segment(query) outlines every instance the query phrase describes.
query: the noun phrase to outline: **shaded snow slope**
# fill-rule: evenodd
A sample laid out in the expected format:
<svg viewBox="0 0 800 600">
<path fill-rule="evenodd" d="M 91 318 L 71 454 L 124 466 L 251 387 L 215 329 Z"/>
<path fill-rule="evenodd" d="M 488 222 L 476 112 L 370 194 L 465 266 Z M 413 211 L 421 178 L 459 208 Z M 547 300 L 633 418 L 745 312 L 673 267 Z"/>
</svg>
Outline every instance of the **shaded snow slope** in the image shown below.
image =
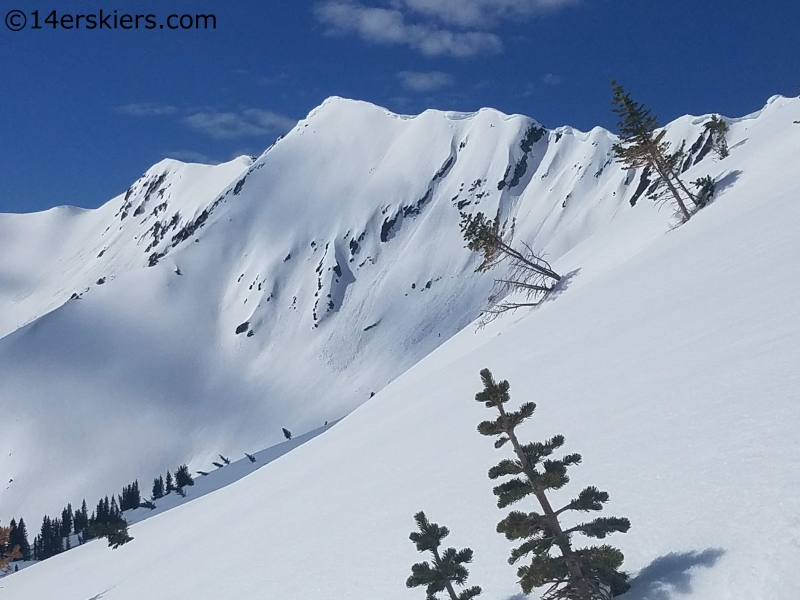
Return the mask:
<svg viewBox="0 0 800 600">
<path fill-rule="evenodd" d="M 476 258 L 463 248 L 458 227 L 459 210 L 499 212 L 514 223 L 517 238 L 532 241 L 565 271 L 582 269 L 567 282 L 565 294 L 605 275 L 662 239 L 671 215 L 643 199 L 630 208 L 642 174 L 623 171 L 609 159 L 613 136 L 598 128 L 586 134 L 565 128 L 549 132 L 529 118 L 485 110 L 468 116 L 429 111 L 416 117 L 399 117 L 370 104 L 331 98 L 252 164 L 246 158 L 216 167 L 160 162 L 121 196 L 94 212 L 58 208 L 45 214 L 1 217 L 0 290 L 5 337 L 0 340 L 0 406 L 9 416 L 0 447 L 0 476 L 11 482 L 0 496 L 0 515 L 22 515 L 31 523 L 66 503 L 104 496 L 138 477 L 145 490 L 154 475 L 188 461 L 192 470 L 207 469 L 218 453 L 237 455 L 278 442 L 282 426 L 305 432 L 349 412 L 470 323 L 483 307 L 493 274 L 475 275 Z M 732 123 L 730 158 L 717 163 L 709 155 L 685 174 L 690 179 L 709 172 L 722 179 L 719 205 L 738 190 L 754 190 L 785 177 L 792 163 L 777 150 L 784 139 L 788 148 L 795 148 L 798 101 L 776 98 L 760 114 Z M 670 138 L 697 139 L 705 119 L 686 118 L 670 125 Z"/>
<path fill-rule="evenodd" d="M 736 152 L 714 168 L 742 171 L 736 182 L 688 224 L 648 242 L 631 241 L 641 214 L 628 209 L 611 236 L 600 233 L 555 262 L 563 273 L 579 270 L 559 296 L 537 309 L 499 320 L 482 330 L 464 329 L 325 434 L 234 484 L 130 528 L 135 540 L 113 552 L 100 540 L 3 579 L 3 595 L 10 600 L 37 598 L 127 600 L 143 598 L 284 598 L 414 599 L 423 593 L 403 586 L 411 567 L 420 557 L 407 538 L 417 509 L 451 528 L 450 544 L 475 549 L 470 582 L 483 586 L 486 598 L 508 599 L 517 594 L 514 569 L 505 562 L 511 545 L 493 531 L 505 511 L 496 510 L 486 470 L 504 454 L 474 430 L 491 413 L 472 399 L 480 387 L 478 371 L 485 366 L 511 382 L 513 403 L 536 400 L 538 412 L 521 433 L 527 440 L 565 433 L 567 452 L 582 452 L 584 463 L 571 471 L 572 482 L 554 497 L 560 504 L 585 485 L 596 485 L 612 494 L 607 513 L 630 517 L 632 530 L 611 540 L 627 554 L 627 569 L 640 574 L 626 599 L 793 600 L 800 585 L 800 472 L 797 468 L 800 373 L 800 287 L 793 275 L 800 246 L 795 227 L 800 220 L 800 182 L 793 167 L 800 159 L 797 101 L 771 106 L 760 131 L 755 119 L 739 138 L 752 153 Z"/>
</svg>

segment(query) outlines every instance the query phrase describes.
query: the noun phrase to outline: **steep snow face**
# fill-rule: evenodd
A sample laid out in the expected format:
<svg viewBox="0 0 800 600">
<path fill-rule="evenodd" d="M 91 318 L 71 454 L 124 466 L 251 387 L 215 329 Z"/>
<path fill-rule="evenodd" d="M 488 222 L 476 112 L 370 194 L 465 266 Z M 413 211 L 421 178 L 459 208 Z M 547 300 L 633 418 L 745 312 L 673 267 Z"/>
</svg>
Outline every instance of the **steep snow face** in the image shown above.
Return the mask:
<svg viewBox="0 0 800 600">
<path fill-rule="evenodd" d="M 221 597 L 264 599 L 346 598 L 356 600 L 421 598 L 423 592 L 404 588 L 412 564 L 421 558 L 407 538 L 419 509 L 453 531 L 446 543 L 475 550 L 469 583 L 483 586 L 485 598 L 517 598 L 516 567 L 506 563 L 512 545 L 495 532 L 495 525 L 509 510 L 498 511 L 485 471 L 507 453 L 476 433 L 475 426 L 492 413 L 472 399 L 480 387 L 478 371 L 486 366 L 511 382 L 512 402 L 536 401 L 537 413 L 519 432 L 528 441 L 563 433 L 567 452 L 582 452 L 584 462 L 570 471 L 571 484 L 551 497 L 558 507 L 588 484 L 609 491 L 611 500 L 604 514 L 631 518 L 631 532 L 610 539 L 626 553 L 626 568 L 637 576 L 627 600 L 693 599 L 795 600 L 800 583 L 800 483 L 797 391 L 800 387 L 800 286 L 794 276 L 798 253 L 800 130 L 800 101 L 776 99 L 758 116 L 733 123 L 730 157 L 716 163 L 706 158 L 686 176 L 710 174 L 725 182 L 716 200 L 684 226 L 661 235 L 650 203 L 619 207 L 615 217 L 553 262 L 558 271 L 574 273 L 556 298 L 535 309 L 496 321 L 481 331 L 466 327 L 327 432 L 232 485 L 130 528 L 135 540 L 115 551 L 96 541 L 3 579 L 3 597 L 12 600 L 37 598 L 125 600 L 181 598 L 216 600 Z M 552 228 L 554 241 L 564 226 L 518 219 L 519 228 Z M 344 308 L 314 329 L 310 315 L 302 323 L 315 335 L 344 314 Z M 543 210 L 525 196 L 516 212 Z M 683 120 L 684 136 L 698 133 L 688 118 Z M 431 260 L 445 247 L 426 243 Z M 91 294 L 67 306 L 89 306 Z M 600 198 L 580 197 L 587 206 L 599 204 Z M 513 508 L 536 510 L 529 501 Z"/>
<path fill-rule="evenodd" d="M 169 234 L 171 230 L 163 227 L 163 218 L 174 225 L 194 219 L 238 175 L 250 165 L 251 160 L 244 157 L 216 166 L 183 163 L 166 159 L 152 167 L 123 194 L 94 211 L 65 206 L 34 214 L 0 214 L 0 338 L 62 305 L 74 294 L 81 294 L 102 279 L 105 284 L 142 263 L 142 247 Z"/>
<path fill-rule="evenodd" d="M 253 163 L 244 158 L 215 168 L 165 161 L 152 168 L 125 193 L 94 212 L 60 208 L 43 214 L 1 217 L 0 295 L 4 336 L 0 341 L 0 406 L 13 417 L 0 442 L 0 476 L 12 481 L 0 499 L 0 515 L 21 515 L 33 523 L 44 512 L 109 493 L 136 477 L 142 482 L 185 461 L 194 469 L 205 469 L 219 452 L 240 456 L 279 441 L 281 425 L 302 433 L 349 412 L 472 321 L 483 307 L 494 274 L 473 274 L 477 258 L 464 249 L 458 226 L 460 211 L 499 213 L 513 226 L 516 238 L 531 242 L 553 261 L 566 255 L 591 256 L 608 270 L 631 258 L 669 229 L 669 212 L 642 200 L 630 206 L 641 186 L 641 173 L 625 172 L 610 159 L 613 137 L 606 131 L 547 130 L 529 118 L 485 110 L 469 115 L 428 111 L 416 117 L 401 117 L 369 104 L 332 97 Z M 687 179 L 710 172 L 733 183 L 732 157 L 755 166 L 772 154 L 773 124 L 797 109 L 797 102 L 777 98 L 758 116 L 731 124 L 732 158 L 715 164 L 709 155 L 686 171 Z M 705 119 L 683 120 L 670 127 L 670 136 L 695 140 Z M 591 276 L 584 272 L 566 283 L 579 286 Z"/>
</svg>

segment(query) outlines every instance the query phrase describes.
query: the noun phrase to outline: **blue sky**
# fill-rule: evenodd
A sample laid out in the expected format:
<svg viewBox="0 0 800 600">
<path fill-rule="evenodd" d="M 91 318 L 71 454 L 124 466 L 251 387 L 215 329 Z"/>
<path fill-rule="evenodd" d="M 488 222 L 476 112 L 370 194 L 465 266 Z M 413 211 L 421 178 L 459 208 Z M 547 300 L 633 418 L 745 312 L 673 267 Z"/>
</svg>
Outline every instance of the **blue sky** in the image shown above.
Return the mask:
<svg viewBox="0 0 800 600">
<path fill-rule="evenodd" d="M 28 14 L 38 9 L 41 21 L 58 4 L 58 15 L 106 12 L 156 15 L 161 25 L 169 14 L 215 14 L 216 30 L 54 30 L 47 24 L 42 30 L 0 31 L 0 212 L 29 212 L 64 203 L 93 208 L 122 192 L 151 165 L 165 157 L 216 163 L 242 153 L 258 154 L 280 134 L 331 94 L 362 99 L 405 113 L 416 113 L 430 107 L 470 112 L 484 106 L 530 115 L 550 127 L 567 124 L 586 130 L 597 124 L 614 129 L 609 81 L 614 76 L 665 122 L 686 113 L 740 116 L 758 109 L 774 94 L 797 95 L 800 78 L 800 6 L 797 0 L 728 1 L 676 0 L 657 2 L 642 0 L 287 0 L 93 2 L 32 0 L 8 0 L 0 11 L 4 16 L 11 6 Z"/>
</svg>

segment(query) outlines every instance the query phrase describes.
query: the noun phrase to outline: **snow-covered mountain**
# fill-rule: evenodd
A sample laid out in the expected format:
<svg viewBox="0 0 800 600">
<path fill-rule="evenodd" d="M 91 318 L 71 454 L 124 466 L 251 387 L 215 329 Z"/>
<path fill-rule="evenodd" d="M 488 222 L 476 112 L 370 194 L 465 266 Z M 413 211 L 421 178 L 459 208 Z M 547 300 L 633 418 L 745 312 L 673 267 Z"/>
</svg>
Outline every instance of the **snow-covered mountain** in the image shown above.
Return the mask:
<svg viewBox="0 0 800 600">
<path fill-rule="evenodd" d="M 570 445 L 594 460 L 577 479 L 606 487 L 636 528 L 620 542 L 635 570 L 667 552 L 745 548 L 722 524 L 734 514 L 750 536 L 748 512 L 769 493 L 788 509 L 770 512 L 785 535 L 779 561 L 791 556 L 799 535 L 788 514 L 799 506 L 787 493 L 799 484 L 789 473 L 769 488 L 770 474 L 800 449 L 790 433 L 798 409 L 786 399 L 797 392 L 798 316 L 787 278 L 798 249 L 791 225 L 797 218 L 800 101 L 777 97 L 757 114 L 729 121 L 731 155 L 722 162 L 703 152 L 703 118 L 685 117 L 668 126 L 668 140 L 693 148 L 687 180 L 711 173 L 718 181 L 717 201 L 685 226 L 670 232 L 670 210 L 642 199 L 642 173 L 626 172 L 610 159 L 613 136 L 605 131 L 546 130 L 530 118 L 485 110 L 469 115 L 431 111 L 407 118 L 364 103 L 331 98 L 254 162 L 243 159 L 215 167 L 161 162 L 121 195 L 94 212 L 62 208 L 36 215 L 0 215 L 0 399 L 4 413 L 0 475 L 12 481 L 0 496 L 0 515 L 23 515 L 33 527 L 41 513 L 112 491 L 136 477 L 143 481 L 184 461 L 203 469 L 215 455 L 257 450 L 279 440 L 281 426 L 307 431 L 376 397 L 333 429 L 238 483 L 131 528 L 136 541 L 113 553 L 95 542 L 3 581 L 10 598 L 136 599 L 147 589 L 204 600 L 213 588 L 240 597 L 372 597 L 414 597 L 401 586 L 415 553 L 406 539 L 413 512 L 423 507 L 476 549 L 475 580 L 498 598 L 514 594 L 513 570 L 504 563 L 508 548 L 492 531 L 498 517 L 484 471 L 497 455 L 473 433 L 482 412 L 473 401 L 479 367 L 490 366 L 543 408 L 541 432 L 564 431 Z M 475 275 L 476 258 L 462 247 L 458 211 L 499 211 L 514 224 L 517 239 L 532 241 L 568 278 L 556 298 L 535 311 L 504 319 L 477 333 L 469 326 L 484 305 L 493 274 Z M 345 561 L 356 556 L 367 582 L 352 591 Z M 302 577 L 301 555 L 314 562 L 319 577 Z M 242 555 L 251 556 L 253 577 L 240 578 Z M 76 569 L 82 573 L 68 590 L 57 584 Z M 774 446 L 759 447 L 758 431 L 769 431 Z M 769 564 L 755 578 L 763 588 Z"/>
</svg>

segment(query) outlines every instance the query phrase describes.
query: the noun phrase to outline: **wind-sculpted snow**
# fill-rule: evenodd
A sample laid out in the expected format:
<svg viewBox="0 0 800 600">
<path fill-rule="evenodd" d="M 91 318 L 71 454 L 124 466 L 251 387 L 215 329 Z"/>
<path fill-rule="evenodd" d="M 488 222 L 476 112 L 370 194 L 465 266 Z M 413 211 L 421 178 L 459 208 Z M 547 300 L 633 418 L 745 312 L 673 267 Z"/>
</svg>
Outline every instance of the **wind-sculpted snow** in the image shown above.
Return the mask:
<svg viewBox="0 0 800 600">
<path fill-rule="evenodd" d="M 479 259 L 464 248 L 459 229 L 460 211 L 500 213 L 517 241 L 528 241 L 555 263 L 567 257 L 590 257 L 610 271 L 661 239 L 671 226 L 670 211 L 643 200 L 630 207 L 642 173 L 624 171 L 610 158 L 614 136 L 599 128 L 585 134 L 567 127 L 548 131 L 531 119 L 486 109 L 469 115 L 428 111 L 416 117 L 399 117 L 367 103 L 331 98 L 254 161 L 246 157 L 216 167 L 164 161 L 153 167 L 127 191 L 95 211 L 61 208 L 33 215 L 0 215 L 0 405 L 7 415 L 0 447 L 0 477 L 13 481 L 0 497 L 0 519 L 22 516 L 31 524 L 69 502 L 92 501 L 138 478 L 142 484 L 186 461 L 196 471 L 220 453 L 232 455 L 278 442 L 282 427 L 304 431 L 346 415 L 476 319 L 485 304 L 495 275 L 473 273 Z M 797 101 L 778 98 L 751 119 L 731 120 L 730 157 L 722 162 L 709 155 L 684 173 L 689 181 L 707 173 L 726 181 L 718 201 L 747 181 L 786 175 L 774 158 L 774 137 L 788 134 L 776 126 L 797 111 Z M 668 137 L 674 144 L 699 138 L 705 118 L 684 118 L 669 126 Z M 569 258 L 569 270 L 582 268 L 581 259 Z M 597 275 L 582 272 L 573 285 Z"/>
</svg>

